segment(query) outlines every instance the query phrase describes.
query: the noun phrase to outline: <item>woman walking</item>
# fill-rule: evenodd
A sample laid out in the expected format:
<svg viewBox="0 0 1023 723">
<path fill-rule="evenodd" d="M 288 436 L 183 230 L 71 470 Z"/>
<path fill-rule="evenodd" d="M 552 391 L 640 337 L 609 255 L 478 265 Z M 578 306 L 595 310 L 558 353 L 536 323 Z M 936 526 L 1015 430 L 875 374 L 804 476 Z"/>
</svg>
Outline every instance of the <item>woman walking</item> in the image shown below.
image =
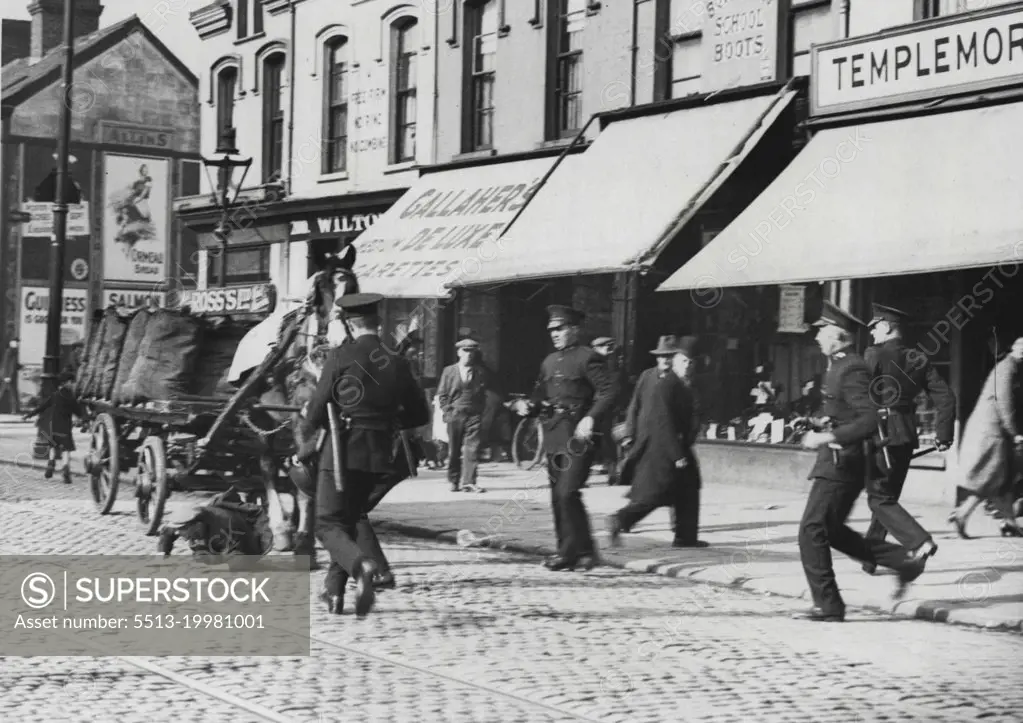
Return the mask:
<svg viewBox="0 0 1023 723">
<path fill-rule="evenodd" d="M 988 376 L 976 406 L 966 424 L 960 449 L 960 466 L 965 478 L 956 496 L 962 500 L 949 519 L 961 538 L 970 539 L 965 530 L 970 515 L 981 502 L 987 501 L 1004 520 L 1001 530 L 1003 536 L 1023 537 L 1023 531 L 1015 520 L 1013 501 L 1016 480 L 1023 471 L 1023 437 L 1019 422 L 1019 417 L 1023 380 L 1021 365 L 1023 361 L 1023 335 L 1015 340 L 1009 353 L 999 362 Z"/>
</svg>

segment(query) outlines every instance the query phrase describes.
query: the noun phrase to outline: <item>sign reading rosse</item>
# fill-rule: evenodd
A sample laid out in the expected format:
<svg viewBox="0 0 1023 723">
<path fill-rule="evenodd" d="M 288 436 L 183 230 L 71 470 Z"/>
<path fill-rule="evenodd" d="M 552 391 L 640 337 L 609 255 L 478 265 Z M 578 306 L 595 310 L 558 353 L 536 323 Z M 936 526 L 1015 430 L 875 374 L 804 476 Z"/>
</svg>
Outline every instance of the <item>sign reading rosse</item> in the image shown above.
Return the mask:
<svg viewBox="0 0 1023 723">
<path fill-rule="evenodd" d="M 186 290 L 181 292 L 180 307 L 189 307 L 196 314 L 220 315 L 248 313 L 271 313 L 275 306 L 275 290 L 269 283 L 245 286 L 199 290 Z"/>
<path fill-rule="evenodd" d="M 1017 7 L 963 16 L 952 16 L 921 25 L 868 37 L 815 46 L 812 51 L 811 114 L 822 115 L 943 96 L 952 92 L 959 94 L 989 89 L 1023 80 L 1023 8 Z"/>
</svg>

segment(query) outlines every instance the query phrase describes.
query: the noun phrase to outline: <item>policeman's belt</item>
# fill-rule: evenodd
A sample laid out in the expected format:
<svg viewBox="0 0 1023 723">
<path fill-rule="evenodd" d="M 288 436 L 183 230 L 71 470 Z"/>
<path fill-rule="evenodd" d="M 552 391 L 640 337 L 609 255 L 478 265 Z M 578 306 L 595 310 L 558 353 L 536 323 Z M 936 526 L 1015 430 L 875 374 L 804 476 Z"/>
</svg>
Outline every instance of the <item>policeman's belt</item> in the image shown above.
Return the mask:
<svg viewBox="0 0 1023 723">
<path fill-rule="evenodd" d="M 376 431 L 391 432 L 395 431 L 395 426 L 393 422 L 388 420 L 365 419 L 351 418 L 343 418 L 346 431 L 356 429 L 370 431 Z"/>
<path fill-rule="evenodd" d="M 556 405 L 551 405 L 550 410 L 552 415 L 566 415 L 573 416 L 582 413 L 585 408 L 581 405 L 574 405 L 572 406 L 560 405 L 554 404 Z"/>
</svg>

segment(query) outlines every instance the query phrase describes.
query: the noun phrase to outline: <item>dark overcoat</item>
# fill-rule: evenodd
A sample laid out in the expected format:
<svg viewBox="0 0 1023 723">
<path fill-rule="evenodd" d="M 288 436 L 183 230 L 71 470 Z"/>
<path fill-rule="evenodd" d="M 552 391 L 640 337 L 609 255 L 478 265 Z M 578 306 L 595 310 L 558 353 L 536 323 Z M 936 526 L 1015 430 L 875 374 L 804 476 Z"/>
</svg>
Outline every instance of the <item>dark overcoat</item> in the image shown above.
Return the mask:
<svg viewBox="0 0 1023 723">
<path fill-rule="evenodd" d="M 31 414 L 39 414 L 36 425 L 42 437 L 52 445 L 59 444 L 65 451 L 75 451 L 75 445 L 73 437 L 73 416 L 83 417 L 84 412 L 78 403 L 69 385 L 62 385 L 57 391 L 46 398 Z"/>
<path fill-rule="evenodd" d="M 633 502 L 653 504 L 659 506 L 672 504 L 676 486 L 685 484 L 700 485 L 700 478 L 698 464 L 692 448 L 696 433 L 695 400 L 688 386 L 669 370 L 662 377 L 657 368 L 646 369 L 640 376 L 627 412 L 626 434 L 634 440 L 626 458 L 623 473 L 623 482 L 632 482 L 628 496 Z M 675 466 L 678 459 L 686 459 L 686 467 L 680 470 Z"/>
<path fill-rule="evenodd" d="M 831 431 L 840 448 L 834 453 L 827 444 L 818 448 L 816 461 L 809 475 L 808 479 L 824 479 L 862 487 L 868 472 L 874 475 L 872 457 L 873 449 L 870 443 L 878 428 L 877 408 L 871 398 L 871 374 L 866 362 L 859 355 L 846 351 L 839 351 L 830 358 L 822 389 L 822 416 L 832 419 L 833 427 Z"/>
<path fill-rule="evenodd" d="M 994 498 L 1008 492 L 1021 470 L 1014 454 L 1013 438 L 1020 433 L 1018 413 L 1023 381 L 1019 363 L 1010 355 L 999 362 L 988 376 L 976 405 L 965 426 L 959 452 L 959 467 L 963 476 L 962 486 L 985 499 Z"/>
</svg>

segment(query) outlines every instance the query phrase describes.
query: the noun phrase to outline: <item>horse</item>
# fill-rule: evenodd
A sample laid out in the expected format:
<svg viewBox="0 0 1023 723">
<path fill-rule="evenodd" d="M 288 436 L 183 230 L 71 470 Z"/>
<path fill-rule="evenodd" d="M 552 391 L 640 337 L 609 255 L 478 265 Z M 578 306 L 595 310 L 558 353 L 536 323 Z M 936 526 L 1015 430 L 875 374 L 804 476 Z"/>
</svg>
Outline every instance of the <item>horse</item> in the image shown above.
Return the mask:
<svg viewBox="0 0 1023 723">
<path fill-rule="evenodd" d="M 258 405 L 292 406 L 301 408 L 309 401 L 318 381 L 327 349 L 326 333 L 336 299 L 342 296 L 359 292 L 358 280 L 351 268 L 355 259 L 355 248 L 350 246 L 345 254 L 331 260 L 328 268 L 314 275 L 306 302 L 312 313 L 307 316 L 299 309 L 284 315 L 277 330 L 277 347 L 284 347 L 281 357 L 264 378 L 257 381 L 251 395 L 258 398 Z M 315 479 L 307 479 L 301 474 L 290 475 L 295 486 L 294 512 L 286 516 L 276 485 L 282 470 L 291 471 L 290 453 L 299 446 L 305 432 L 300 414 L 257 409 L 246 414 L 263 443 L 259 456 L 259 465 L 264 484 L 264 500 L 274 538 L 274 549 L 280 551 L 293 550 L 296 555 L 313 555 L 315 547 L 313 532 L 315 488 Z M 239 387 L 262 359 L 251 365 L 251 358 L 245 363 L 251 366 L 238 380 Z M 246 347 L 244 338 L 238 349 Z"/>
</svg>

